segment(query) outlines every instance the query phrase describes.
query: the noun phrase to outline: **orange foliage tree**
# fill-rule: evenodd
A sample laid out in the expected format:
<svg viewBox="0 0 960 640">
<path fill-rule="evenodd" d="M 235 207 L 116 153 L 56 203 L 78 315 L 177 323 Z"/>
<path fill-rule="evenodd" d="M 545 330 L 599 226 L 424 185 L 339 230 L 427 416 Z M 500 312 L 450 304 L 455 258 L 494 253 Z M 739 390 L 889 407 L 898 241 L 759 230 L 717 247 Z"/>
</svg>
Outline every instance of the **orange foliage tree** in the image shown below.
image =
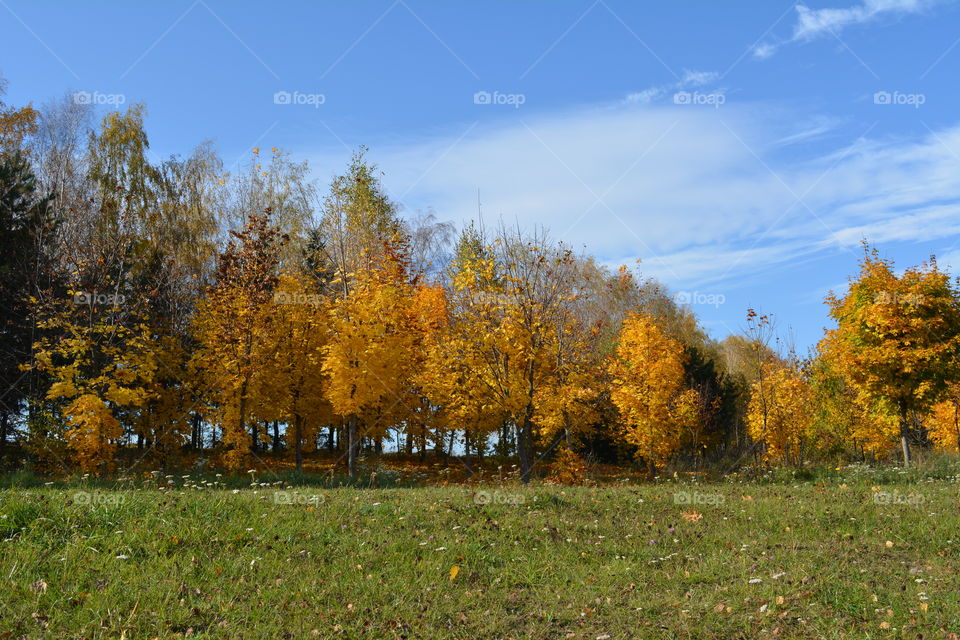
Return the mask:
<svg viewBox="0 0 960 640">
<path fill-rule="evenodd" d="M 830 316 L 837 322 L 837 327 L 826 332 L 837 369 L 857 392 L 868 401 L 879 403 L 897 416 L 904 464 L 909 465 L 911 457 L 910 444 L 912 437 L 909 417 L 912 412 L 923 412 L 941 397 L 950 381 L 956 379 L 960 348 L 960 299 L 955 286 L 948 275 L 939 269 L 934 260 L 896 275 L 892 262 L 880 258 L 877 250 L 866 248 L 859 276 L 850 283 L 849 291 L 845 296 L 829 295 Z"/>
<path fill-rule="evenodd" d="M 639 453 L 646 461 L 651 475 L 679 449 L 684 437 L 699 428 L 698 415 L 698 393 L 686 387 L 683 348 L 681 343 L 665 334 L 652 318 L 642 313 L 634 313 L 624 321 L 615 352 L 607 365 L 611 378 L 611 399 L 619 411 L 623 424 L 623 436 L 626 442 L 637 447 Z"/>
<path fill-rule="evenodd" d="M 223 462 L 228 469 L 237 469 L 244 463 L 258 439 L 258 432 L 250 423 L 250 416 L 260 393 L 263 370 L 258 355 L 259 342 L 266 333 L 272 318 L 271 307 L 272 292 L 277 282 L 276 270 L 279 250 L 284 240 L 277 229 L 271 226 L 268 211 L 263 215 L 250 215 L 244 230 L 232 233 L 233 237 L 219 259 L 216 283 L 200 303 L 194 318 L 194 333 L 199 346 L 195 354 L 195 368 L 205 376 L 205 394 L 211 405 L 211 414 L 222 430 Z"/>
<path fill-rule="evenodd" d="M 778 460 L 798 465 L 802 460 L 805 447 L 809 444 L 813 417 L 813 391 L 798 365 L 790 363 L 777 363 L 773 365 L 764 363 L 763 385 L 759 379 L 752 385 L 747 417 L 748 433 L 753 441 L 764 445 L 764 457 L 768 460 Z"/>
<path fill-rule="evenodd" d="M 411 308 L 413 291 L 403 254 L 394 248 L 356 274 L 350 294 L 333 301 L 330 317 L 331 338 L 326 348 L 322 367 L 329 380 L 327 396 L 335 412 L 346 420 L 348 469 L 352 478 L 356 476 L 359 439 L 362 435 L 380 436 L 391 423 L 388 419 L 410 403 L 407 393 L 414 361 L 415 321 Z"/>
<path fill-rule="evenodd" d="M 282 274 L 273 293 L 272 306 L 269 310 L 270 321 L 258 324 L 262 334 L 258 337 L 255 351 L 260 370 L 260 400 L 254 412 L 265 421 L 284 421 L 287 425 L 286 444 L 293 449 L 296 468 L 302 472 L 304 448 L 312 449 L 319 428 L 333 420 L 332 409 L 326 395 L 328 380 L 323 368 L 324 351 L 330 338 L 329 331 L 328 300 L 319 294 L 313 281 L 302 275 Z"/>
</svg>

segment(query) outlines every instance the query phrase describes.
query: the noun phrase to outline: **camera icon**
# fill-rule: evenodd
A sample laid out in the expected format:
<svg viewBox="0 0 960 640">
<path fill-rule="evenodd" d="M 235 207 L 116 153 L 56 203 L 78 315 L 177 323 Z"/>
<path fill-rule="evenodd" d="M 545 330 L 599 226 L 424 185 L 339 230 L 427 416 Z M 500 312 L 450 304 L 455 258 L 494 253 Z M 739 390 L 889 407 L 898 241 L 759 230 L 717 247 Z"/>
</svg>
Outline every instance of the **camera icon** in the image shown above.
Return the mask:
<svg viewBox="0 0 960 640">
<path fill-rule="evenodd" d="M 274 493 L 273 499 L 274 498 L 273 502 L 276 504 L 293 504 L 293 499 L 292 495 L 288 492 L 284 491 L 278 491 Z"/>
<path fill-rule="evenodd" d="M 90 505 L 92 496 L 86 492 L 78 492 L 73 495 L 73 499 L 76 504 L 83 505 Z"/>
<path fill-rule="evenodd" d="M 692 502 L 691 497 L 689 493 L 685 491 L 681 491 L 674 494 L 674 504 L 689 504 Z"/>
<path fill-rule="evenodd" d="M 678 305 L 686 305 L 691 303 L 692 299 L 690 292 L 684 291 L 680 291 L 675 294 L 674 298 L 674 302 Z"/>
<path fill-rule="evenodd" d="M 75 104 L 82 105 L 88 105 L 92 103 L 92 97 L 90 93 L 86 91 L 78 91 L 73 94 L 73 99 Z"/>
<path fill-rule="evenodd" d="M 692 100 L 692 94 L 686 91 L 681 91 L 674 94 L 673 98 L 674 104 L 682 105 L 691 104 Z"/>
<path fill-rule="evenodd" d="M 274 103 L 280 105 L 284 105 L 291 104 L 292 100 L 292 94 L 287 91 L 279 91 L 274 94 L 273 99 Z"/>
<path fill-rule="evenodd" d="M 486 91 L 480 91 L 475 93 L 473 98 L 474 104 L 483 105 L 492 103 L 492 97 L 490 93 Z"/>
<path fill-rule="evenodd" d="M 874 104 L 880 105 L 884 105 L 891 104 L 892 98 L 891 94 L 886 91 L 879 91 L 874 94 L 873 98 Z"/>
<path fill-rule="evenodd" d="M 473 499 L 474 503 L 478 505 L 485 505 L 490 503 L 492 499 L 490 493 L 485 491 L 480 491 L 475 493 Z"/>
<path fill-rule="evenodd" d="M 88 292 L 75 292 L 73 298 L 74 304 L 79 305 L 84 305 L 88 306 L 92 304 L 92 294 Z"/>
</svg>

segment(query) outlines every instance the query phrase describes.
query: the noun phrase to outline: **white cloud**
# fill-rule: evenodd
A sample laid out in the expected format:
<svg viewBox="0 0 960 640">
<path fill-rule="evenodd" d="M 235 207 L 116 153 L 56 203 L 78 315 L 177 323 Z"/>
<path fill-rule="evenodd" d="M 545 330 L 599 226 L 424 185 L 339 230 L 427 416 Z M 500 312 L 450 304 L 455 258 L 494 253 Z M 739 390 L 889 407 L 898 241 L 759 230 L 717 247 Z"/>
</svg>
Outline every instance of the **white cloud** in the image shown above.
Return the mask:
<svg viewBox="0 0 960 640">
<path fill-rule="evenodd" d="M 959 243 L 954 243 L 943 252 L 937 256 L 937 262 L 940 267 L 956 275 L 960 275 L 960 248 L 956 248 Z"/>
<path fill-rule="evenodd" d="M 636 92 L 629 94 L 626 98 L 627 102 L 639 104 L 648 104 L 652 103 L 663 96 L 667 90 L 662 86 L 655 86 Z"/>
<path fill-rule="evenodd" d="M 389 192 L 410 210 L 432 207 L 441 219 L 463 222 L 476 216 L 478 188 L 488 226 L 500 218 L 523 226 L 546 225 L 555 237 L 584 248 L 607 263 L 631 263 L 640 257 L 644 271 L 676 289 L 690 289 L 720 282 L 743 284 L 768 269 L 856 248 L 864 236 L 875 242 L 911 241 L 944 244 L 944 238 L 960 235 L 960 183 L 955 179 L 960 162 L 948 149 L 960 147 L 960 125 L 917 140 L 868 140 L 805 160 L 782 152 L 785 141 L 802 140 L 830 128 L 828 119 L 813 119 L 798 135 L 797 114 L 729 102 L 719 109 L 692 105 L 643 106 L 619 104 L 477 126 L 461 139 L 462 130 L 438 137 L 373 148 L 370 156 L 381 165 Z M 343 156 L 314 158 L 313 167 L 342 167 Z"/>
<path fill-rule="evenodd" d="M 709 71 L 696 71 L 686 70 L 681 78 L 673 83 L 651 87 L 628 95 L 625 100 L 629 103 L 640 104 L 650 104 L 684 89 L 698 88 L 720 79 L 720 73 Z"/>
<path fill-rule="evenodd" d="M 755 58 L 762 60 L 769 58 L 775 53 L 777 47 L 770 43 L 761 43 L 752 48 L 752 53 Z"/>
<path fill-rule="evenodd" d="M 829 8 L 813 10 L 802 4 L 797 4 L 798 21 L 794 28 L 793 40 L 808 40 L 832 33 L 838 33 L 847 26 L 869 22 L 884 14 L 916 13 L 933 4 L 933 0 L 863 0 L 861 4 L 843 9 Z"/>
<path fill-rule="evenodd" d="M 946 0 L 861 0 L 858 4 L 845 8 L 833 8 L 813 9 L 803 4 L 796 4 L 797 20 L 794 26 L 792 36 L 784 42 L 777 43 L 769 41 L 758 44 L 752 52 L 756 59 L 766 59 L 772 56 L 780 46 L 792 42 L 803 42 L 829 35 L 837 36 L 847 27 L 871 22 L 885 15 L 894 16 L 918 13 Z"/>
</svg>

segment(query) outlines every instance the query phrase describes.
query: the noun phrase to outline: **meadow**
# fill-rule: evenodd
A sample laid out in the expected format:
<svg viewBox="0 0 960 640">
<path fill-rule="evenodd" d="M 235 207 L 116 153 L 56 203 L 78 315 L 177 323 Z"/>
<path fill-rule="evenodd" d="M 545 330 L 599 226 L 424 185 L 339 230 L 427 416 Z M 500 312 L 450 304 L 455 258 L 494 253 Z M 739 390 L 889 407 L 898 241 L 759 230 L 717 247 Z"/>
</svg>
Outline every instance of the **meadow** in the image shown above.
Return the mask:
<svg viewBox="0 0 960 640">
<path fill-rule="evenodd" d="M 930 469 L 848 467 L 800 473 L 787 470 L 715 480 L 666 476 L 654 482 L 614 481 L 592 486 L 503 483 L 437 486 L 335 486 L 317 479 L 282 479 L 164 476 L 116 482 L 84 478 L 48 483 L 29 477 L 7 477 L 0 492 L 0 638 L 571 638 L 599 640 L 623 638 L 956 638 L 960 630 L 960 496 L 956 463 Z"/>
</svg>

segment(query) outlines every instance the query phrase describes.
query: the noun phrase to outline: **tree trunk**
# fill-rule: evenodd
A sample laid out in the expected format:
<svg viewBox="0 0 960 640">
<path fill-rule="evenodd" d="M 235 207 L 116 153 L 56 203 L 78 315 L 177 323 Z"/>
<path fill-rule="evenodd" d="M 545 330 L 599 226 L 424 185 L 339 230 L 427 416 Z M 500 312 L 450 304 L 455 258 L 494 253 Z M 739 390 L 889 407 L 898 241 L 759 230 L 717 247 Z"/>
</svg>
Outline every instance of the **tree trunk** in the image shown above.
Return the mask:
<svg viewBox="0 0 960 640">
<path fill-rule="evenodd" d="M 522 426 L 518 434 L 518 451 L 521 469 L 521 479 L 524 484 L 528 484 L 531 478 L 533 462 L 533 445 L 532 441 L 533 429 L 532 419 L 534 411 L 535 381 L 535 370 L 533 362 L 528 365 L 527 378 L 527 399 Z"/>
<path fill-rule="evenodd" d="M 960 402 L 954 400 L 954 428 L 957 440 L 957 448 L 959 454 L 960 452 Z"/>
<path fill-rule="evenodd" d="M 272 448 L 274 453 L 280 452 L 281 441 L 279 429 L 279 421 L 273 421 L 273 443 Z"/>
<path fill-rule="evenodd" d="M 200 414 L 196 413 L 191 416 L 192 431 L 191 432 L 191 447 L 198 452 L 202 447 L 202 439 L 200 431 L 201 419 Z"/>
<path fill-rule="evenodd" d="M 905 467 L 909 467 L 911 463 L 911 455 L 909 439 L 909 427 L 907 417 L 907 411 L 906 406 L 902 401 L 900 404 L 900 434 L 904 465 Z"/>
<path fill-rule="evenodd" d="M 518 430 L 518 437 L 517 444 L 521 475 L 521 481 L 525 484 L 529 483 L 532 475 L 532 432 L 531 411 L 528 409 L 525 414 L 522 424 Z"/>
<path fill-rule="evenodd" d="M 359 440 L 357 436 L 358 432 L 357 427 L 357 420 L 356 416 L 350 416 L 347 423 L 347 446 L 348 472 L 351 479 L 356 479 L 357 463 L 357 457 Z"/>
<path fill-rule="evenodd" d="M 6 448 L 8 434 L 9 424 L 9 413 L 4 412 L 0 418 L 0 451 Z"/>
<path fill-rule="evenodd" d="M 247 384 L 246 381 L 242 384 L 240 391 L 239 408 L 239 432 L 246 434 L 247 425 L 246 424 Z M 255 445 L 255 440 L 251 449 L 252 450 Z M 225 437 L 225 430 L 223 435 Z"/>
</svg>

